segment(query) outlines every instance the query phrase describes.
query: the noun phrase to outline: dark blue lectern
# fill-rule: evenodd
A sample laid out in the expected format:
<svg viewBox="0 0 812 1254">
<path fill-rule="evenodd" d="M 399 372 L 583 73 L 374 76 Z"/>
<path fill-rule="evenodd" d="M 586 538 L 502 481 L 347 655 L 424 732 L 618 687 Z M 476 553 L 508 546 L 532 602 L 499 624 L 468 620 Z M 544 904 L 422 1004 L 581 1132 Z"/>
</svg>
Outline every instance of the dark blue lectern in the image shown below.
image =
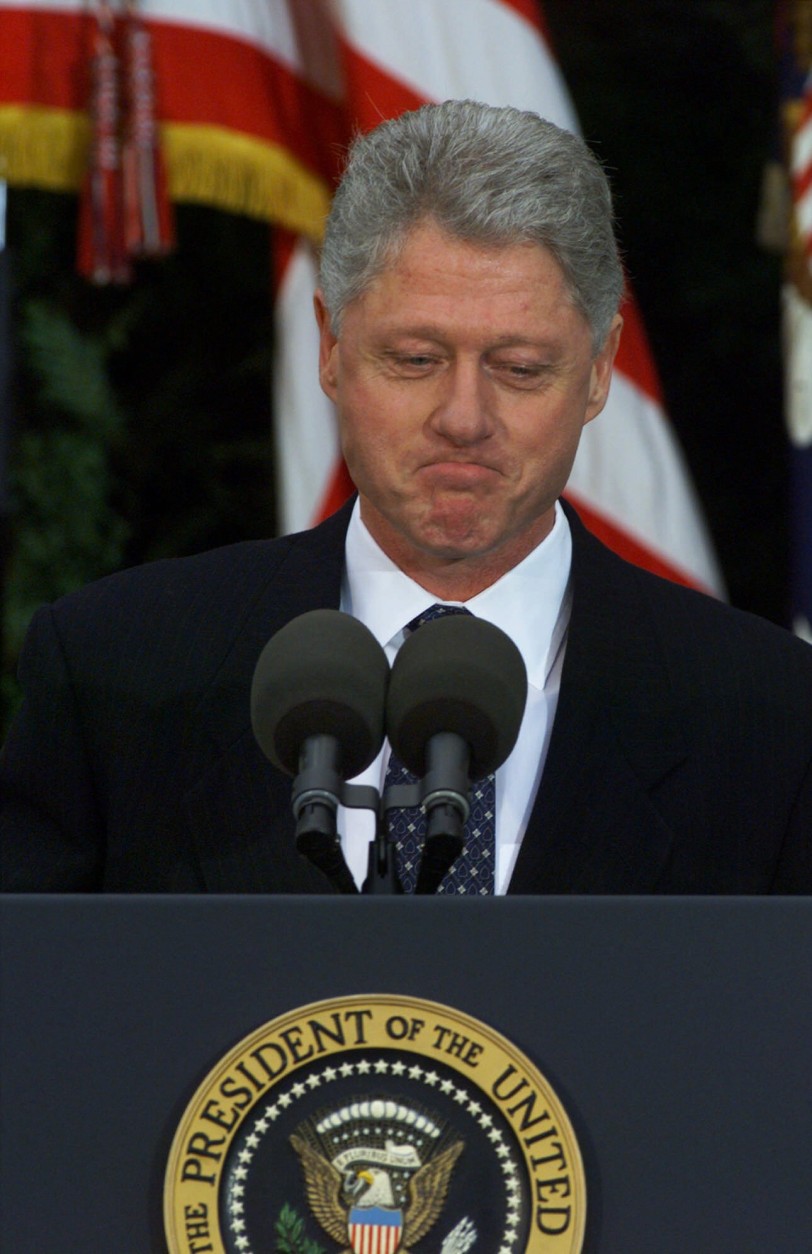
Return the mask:
<svg viewBox="0 0 812 1254">
<path fill-rule="evenodd" d="M 798 1254 L 812 1242 L 812 901 L 785 899 L 530 898 L 478 900 L 245 897 L 40 897 L 1 899 L 2 1081 L 0 1246 L 11 1254 L 147 1254 L 165 1250 L 161 1215 L 163 1176 L 174 1130 L 194 1090 L 221 1056 L 253 1029 L 295 1007 L 327 998 L 378 992 L 425 998 L 454 1007 L 492 1026 L 528 1055 L 565 1105 L 583 1154 L 588 1196 L 585 1250 L 609 1254 Z"/>
</svg>

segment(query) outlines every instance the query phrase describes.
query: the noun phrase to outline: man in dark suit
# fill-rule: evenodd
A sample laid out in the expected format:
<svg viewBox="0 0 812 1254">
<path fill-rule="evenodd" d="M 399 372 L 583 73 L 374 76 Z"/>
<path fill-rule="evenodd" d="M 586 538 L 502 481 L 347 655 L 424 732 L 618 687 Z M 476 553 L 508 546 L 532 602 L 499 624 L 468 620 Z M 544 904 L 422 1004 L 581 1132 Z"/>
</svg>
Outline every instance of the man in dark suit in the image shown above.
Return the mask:
<svg viewBox="0 0 812 1254">
<path fill-rule="evenodd" d="M 393 659 L 416 618 L 436 603 L 466 609 L 501 626 L 515 639 L 528 669 L 529 697 L 516 748 L 496 778 L 493 892 L 726 893 L 812 891 L 812 650 L 778 629 L 637 570 L 606 551 L 560 503 L 582 429 L 604 406 L 621 327 L 622 282 L 605 176 L 582 142 L 532 115 L 448 101 L 385 124 L 355 145 L 328 224 L 317 299 L 322 387 L 336 403 L 345 455 L 358 499 L 313 532 L 153 565 L 104 580 L 38 613 L 20 667 L 27 698 L 0 762 L 5 889 L 314 892 L 328 886 L 294 851 L 289 780 L 264 760 L 251 733 L 248 697 L 254 666 L 265 641 L 294 617 L 316 607 L 340 608 L 365 621 Z M 342 832 L 347 860 L 359 882 L 367 836 L 360 817 L 344 814 Z M 386 747 L 366 778 L 382 786 Z"/>
</svg>

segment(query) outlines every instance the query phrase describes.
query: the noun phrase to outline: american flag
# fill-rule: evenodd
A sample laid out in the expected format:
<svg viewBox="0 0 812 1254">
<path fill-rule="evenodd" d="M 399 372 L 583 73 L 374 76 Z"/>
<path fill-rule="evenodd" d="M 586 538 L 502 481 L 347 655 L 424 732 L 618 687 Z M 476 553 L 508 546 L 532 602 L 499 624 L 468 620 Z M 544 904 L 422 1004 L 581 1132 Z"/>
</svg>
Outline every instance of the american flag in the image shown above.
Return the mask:
<svg viewBox="0 0 812 1254">
<path fill-rule="evenodd" d="M 804 82 L 803 93 L 800 99 L 797 120 L 792 129 L 790 155 L 790 167 L 794 222 L 807 271 L 812 278 L 812 69 L 807 75 Z"/>
<path fill-rule="evenodd" d="M 791 221 L 787 273 L 784 295 L 785 405 L 790 448 L 792 532 L 791 567 L 791 603 L 792 626 L 796 634 L 812 642 L 812 57 L 808 41 L 802 38 L 802 12 L 798 8 L 789 22 L 790 10 L 783 8 L 781 15 L 784 130 L 787 142 L 787 165 L 791 195 Z M 807 6 L 807 25 L 812 28 L 812 10 Z"/>
<path fill-rule="evenodd" d="M 354 131 L 427 101 L 464 96 L 533 110 L 574 131 L 579 126 L 535 0 L 280 0 L 139 0 L 137 11 L 152 39 L 156 107 L 172 200 L 191 200 L 262 218 L 278 227 L 274 419 L 282 531 L 307 526 L 331 510 L 350 489 L 341 460 L 334 414 L 318 388 L 316 334 L 311 304 L 315 278 L 314 255 L 346 142 Z M 584 433 L 567 493 L 592 529 L 625 556 L 674 579 L 719 594 L 723 585 L 690 478 L 670 427 L 639 312 L 632 296 L 623 310 L 626 324 L 607 409 Z M 0 165 L 10 182 L 77 191 L 85 176 L 88 134 L 86 91 L 88 34 L 97 0 L 0 0 Z"/>
</svg>

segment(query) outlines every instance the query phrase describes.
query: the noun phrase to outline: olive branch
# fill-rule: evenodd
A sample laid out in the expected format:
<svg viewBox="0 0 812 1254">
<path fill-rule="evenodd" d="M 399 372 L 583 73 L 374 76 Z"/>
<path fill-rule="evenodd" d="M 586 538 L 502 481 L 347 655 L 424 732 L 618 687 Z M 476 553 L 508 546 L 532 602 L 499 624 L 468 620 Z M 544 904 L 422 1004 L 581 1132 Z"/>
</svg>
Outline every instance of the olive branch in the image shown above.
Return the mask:
<svg viewBox="0 0 812 1254">
<path fill-rule="evenodd" d="M 277 1240 L 275 1254 L 326 1254 L 323 1248 L 305 1235 L 304 1221 L 291 1206 L 285 1204 L 282 1208 L 278 1219 L 275 1225 Z"/>
</svg>

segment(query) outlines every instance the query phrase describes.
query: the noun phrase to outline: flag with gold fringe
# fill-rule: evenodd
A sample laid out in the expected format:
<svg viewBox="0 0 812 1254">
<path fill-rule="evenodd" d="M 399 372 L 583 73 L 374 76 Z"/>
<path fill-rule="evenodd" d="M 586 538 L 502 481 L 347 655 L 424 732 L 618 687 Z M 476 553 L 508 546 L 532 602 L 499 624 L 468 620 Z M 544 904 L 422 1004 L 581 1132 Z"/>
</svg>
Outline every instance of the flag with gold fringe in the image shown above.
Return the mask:
<svg viewBox="0 0 812 1254">
<path fill-rule="evenodd" d="M 274 402 L 283 530 L 310 524 L 334 507 L 350 488 L 341 460 L 333 414 L 318 390 L 312 305 L 314 255 L 343 153 L 352 132 L 426 101 L 465 96 L 532 109 L 573 130 L 578 123 L 545 33 L 540 6 L 533 0 L 321 0 L 112 0 L 87 4 L 72 0 L 0 1 L 0 169 L 12 183 L 78 191 L 101 166 L 99 150 L 102 97 L 94 101 L 91 69 L 103 7 L 111 8 L 115 35 L 130 21 L 150 37 L 148 123 L 141 132 L 159 142 L 169 200 L 194 201 L 267 220 L 278 228 Z M 621 553 L 672 578 L 719 594 L 722 582 L 688 475 L 668 422 L 637 307 L 631 297 L 625 306 L 626 329 L 607 411 L 585 434 L 567 492 L 592 528 Z M 116 126 L 122 197 L 132 147 L 136 116 Z M 121 93 L 122 109 L 132 108 L 135 96 Z"/>
</svg>

